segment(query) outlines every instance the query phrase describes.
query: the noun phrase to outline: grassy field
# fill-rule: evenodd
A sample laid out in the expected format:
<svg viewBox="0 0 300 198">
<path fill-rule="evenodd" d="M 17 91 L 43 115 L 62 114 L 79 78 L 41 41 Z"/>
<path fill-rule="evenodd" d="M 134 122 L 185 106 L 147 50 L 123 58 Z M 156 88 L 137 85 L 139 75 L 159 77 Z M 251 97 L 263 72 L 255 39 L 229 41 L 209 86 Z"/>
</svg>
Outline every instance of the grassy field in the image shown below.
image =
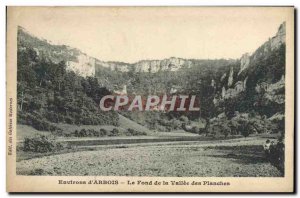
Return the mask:
<svg viewBox="0 0 300 198">
<path fill-rule="evenodd" d="M 264 158 L 262 145 L 266 138 L 260 137 L 250 137 L 248 138 L 240 138 L 228 140 L 181 142 L 165 142 L 161 143 L 157 142 L 138 144 L 110 145 L 88 146 L 78 152 L 73 152 L 48 156 L 25 160 L 17 161 L 17 174 L 24 175 L 98 175 L 141 176 L 174 176 L 179 177 L 183 176 L 230 177 L 254 177 L 258 176 L 263 177 L 278 177 L 283 175 Z"/>
<path fill-rule="evenodd" d="M 50 135 L 51 133 L 52 132 L 44 131 L 39 131 L 30 126 L 26 125 L 21 125 L 17 124 L 17 139 L 18 141 L 22 141 L 25 137 L 33 137 L 37 135 Z"/>
<path fill-rule="evenodd" d="M 98 131 L 101 129 L 105 129 L 107 131 L 111 131 L 116 128 L 117 129 L 121 132 L 123 132 L 130 128 L 135 130 L 138 131 L 146 132 L 148 136 L 149 135 L 154 135 L 156 134 L 145 127 L 136 123 L 125 117 L 119 114 L 119 126 L 105 125 L 80 125 L 82 126 L 68 124 L 64 123 L 57 123 L 56 126 L 63 130 L 63 134 L 70 134 L 75 132 L 75 130 L 80 131 L 81 129 L 85 129 L 87 130 L 92 129 Z M 51 132 L 47 131 L 39 131 L 30 126 L 26 125 L 22 125 L 18 124 L 17 127 L 17 139 L 18 141 L 22 141 L 25 137 L 33 137 L 37 135 L 51 135 Z"/>
<path fill-rule="evenodd" d="M 126 129 L 130 128 L 135 130 L 145 132 L 150 135 L 151 133 L 152 135 L 152 131 L 151 131 L 145 127 L 125 117 L 119 114 L 119 124 L 121 128 Z"/>
<path fill-rule="evenodd" d="M 186 132 L 182 130 L 170 132 L 153 132 L 138 124 L 120 115 L 120 126 L 80 126 L 64 124 L 58 124 L 64 134 L 73 133 L 75 130 L 88 129 L 100 130 L 100 128 L 111 130 L 117 128 L 120 130 L 125 130 L 129 128 L 139 131 L 144 131 L 148 134 L 145 136 L 132 136 L 128 137 L 124 136 L 110 137 L 57 137 L 56 141 L 63 143 L 65 147 L 59 150 L 47 153 L 24 152 L 21 148 L 24 137 L 32 137 L 36 135 L 51 135 L 52 132 L 38 131 L 29 126 L 21 125 L 17 125 L 17 137 L 18 141 L 17 160 L 17 174 L 24 175 L 100 175 L 137 176 L 174 176 L 179 177 L 189 176 L 194 177 L 198 176 L 213 177 L 278 177 L 283 175 L 265 159 L 262 146 L 267 138 L 277 138 L 275 134 L 256 135 L 246 138 L 239 136 L 231 136 L 228 138 L 220 137 L 214 138 Z"/>
</svg>

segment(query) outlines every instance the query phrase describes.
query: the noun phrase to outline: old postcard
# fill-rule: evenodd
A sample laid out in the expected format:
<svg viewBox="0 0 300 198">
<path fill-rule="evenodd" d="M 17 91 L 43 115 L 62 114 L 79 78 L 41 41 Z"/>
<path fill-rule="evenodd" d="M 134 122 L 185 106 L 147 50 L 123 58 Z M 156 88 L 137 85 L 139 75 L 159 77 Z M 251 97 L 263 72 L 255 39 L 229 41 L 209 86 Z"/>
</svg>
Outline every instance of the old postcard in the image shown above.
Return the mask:
<svg viewBox="0 0 300 198">
<path fill-rule="evenodd" d="M 7 14 L 7 192 L 294 192 L 294 7 L 7 7 Z"/>
</svg>

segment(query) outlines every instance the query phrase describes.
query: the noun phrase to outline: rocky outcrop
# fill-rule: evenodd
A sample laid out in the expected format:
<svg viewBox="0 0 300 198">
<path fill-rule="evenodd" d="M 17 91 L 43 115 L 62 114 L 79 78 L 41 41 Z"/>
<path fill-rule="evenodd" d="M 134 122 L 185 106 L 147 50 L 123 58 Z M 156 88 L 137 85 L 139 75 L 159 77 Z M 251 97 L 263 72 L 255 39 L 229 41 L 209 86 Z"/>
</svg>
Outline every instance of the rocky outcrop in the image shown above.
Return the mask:
<svg viewBox="0 0 300 198">
<path fill-rule="evenodd" d="M 96 59 L 90 57 L 84 54 L 79 54 L 81 55 L 77 56 L 77 61 L 67 61 L 66 64 L 67 68 L 65 69 L 73 71 L 79 75 L 84 77 L 89 76 L 94 76 L 95 74 L 95 63 Z"/>
<path fill-rule="evenodd" d="M 133 63 L 136 72 L 148 72 L 155 73 L 159 71 L 176 71 L 183 67 L 189 67 L 192 65 L 191 61 L 185 59 L 173 57 L 170 58 L 161 60 L 146 60 L 140 61 L 134 64 Z"/>
<path fill-rule="evenodd" d="M 107 68 L 112 71 L 127 72 L 131 71 L 138 72 L 148 72 L 155 73 L 159 71 L 176 71 L 183 67 L 189 67 L 193 64 L 190 60 L 179 58 L 173 57 L 161 60 L 143 60 L 132 64 L 119 62 L 109 62 L 101 61 L 93 57 L 89 56 L 77 49 L 64 45 L 55 45 L 44 39 L 38 38 L 32 35 L 23 28 L 19 26 L 18 33 L 18 42 L 22 43 L 21 48 L 31 47 L 35 51 L 38 56 L 42 56 L 47 59 L 53 62 L 57 63 L 61 61 L 66 61 L 67 70 L 73 71 L 79 75 L 84 77 L 91 76 L 95 76 L 95 75 L 99 68 Z"/>
<path fill-rule="evenodd" d="M 268 119 L 268 120 L 273 121 L 281 121 L 285 119 L 285 115 L 281 113 L 279 113 L 279 112 L 275 114 L 269 118 Z"/>
<path fill-rule="evenodd" d="M 247 54 L 243 54 L 240 61 L 241 63 L 240 62 L 241 66 L 240 64 L 240 70 L 238 74 L 238 75 L 244 70 L 247 68 L 248 68 L 250 61 L 250 57 L 249 53 L 245 53 Z"/>
<path fill-rule="evenodd" d="M 281 24 L 276 35 L 277 36 L 275 36 L 270 40 L 270 44 L 271 50 L 273 50 L 277 48 L 282 44 L 285 43 L 286 37 L 286 22 L 285 22 Z"/>
<path fill-rule="evenodd" d="M 102 67 L 110 69 L 111 71 L 115 71 L 128 72 L 131 66 L 130 64 L 118 62 L 107 62 L 96 60 L 96 70 L 98 67 Z"/>
<path fill-rule="evenodd" d="M 240 69 L 237 75 L 239 75 L 244 71 L 250 66 L 251 60 L 255 60 L 259 56 L 265 56 L 268 52 L 276 49 L 281 46 L 285 42 L 286 32 L 286 25 L 284 21 L 280 26 L 275 36 L 271 38 L 260 47 L 251 55 L 247 53 L 242 56 L 240 60 Z M 228 78 L 228 82 L 227 84 L 229 88 L 222 87 L 221 98 L 226 99 L 237 97 L 240 93 L 246 90 L 246 84 L 248 77 L 242 77 L 245 79 L 240 80 L 233 85 L 235 80 L 233 77 L 233 68 L 231 67 Z M 284 103 L 284 96 L 277 94 L 280 90 L 284 88 L 284 75 L 281 80 L 273 84 L 269 84 L 264 82 L 256 86 L 256 91 L 259 92 L 263 89 L 265 90 L 265 97 L 267 100 L 274 101 L 280 104 Z M 221 81 L 226 77 L 226 73 L 221 77 Z"/>
<path fill-rule="evenodd" d="M 248 77 L 247 79 L 247 77 L 243 80 L 245 81 L 239 81 L 235 83 L 234 88 L 230 88 L 226 90 L 224 86 L 222 89 L 222 99 L 228 99 L 233 98 L 239 96 L 240 93 L 246 90 L 246 85 Z"/>
<path fill-rule="evenodd" d="M 220 80 L 221 82 L 228 76 L 226 75 L 228 74 L 224 73 L 221 78 Z"/>
<path fill-rule="evenodd" d="M 45 39 L 41 39 L 29 34 L 23 27 L 19 27 L 18 32 L 18 42 L 23 42 L 27 46 L 32 47 L 38 55 L 46 57 L 54 62 L 66 61 L 67 65 L 67 69 L 75 72 L 82 76 L 94 76 L 98 68 L 107 68 L 113 71 L 117 71 L 126 72 L 130 71 L 141 72 L 148 72 L 155 73 L 159 71 L 177 71 L 184 67 L 188 68 L 195 64 L 192 60 L 173 57 L 161 60 L 143 60 L 132 64 L 117 62 L 105 62 L 89 56 L 77 49 L 64 45 L 54 45 Z M 285 43 L 286 32 L 286 26 L 284 22 L 280 26 L 276 35 L 270 39 L 260 48 L 250 56 L 250 54 L 245 54 L 241 57 L 239 74 L 248 68 L 251 62 L 251 59 L 255 59 L 259 56 L 263 56 L 266 51 L 276 49 L 283 43 Z M 234 82 L 233 75 L 233 68 L 231 68 L 228 78 L 228 87 L 232 86 Z M 224 74 L 221 80 L 226 79 L 226 74 Z"/>
<path fill-rule="evenodd" d="M 263 94 L 263 96 L 265 100 L 274 102 L 280 104 L 284 104 L 285 100 L 285 95 L 284 91 L 285 87 L 285 78 L 283 75 L 280 80 L 278 82 L 271 84 L 265 83 L 265 82 L 258 84 L 257 85 L 255 88 L 256 92 L 260 94 Z"/>
<path fill-rule="evenodd" d="M 286 24 L 287 23 L 283 22 L 278 29 L 278 30 L 275 36 L 271 38 L 267 41 L 260 47 L 251 55 L 248 53 L 245 54 L 241 57 L 240 62 L 240 70 L 238 74 L 239 75 L 245 70 L 249 67 L 251 62 L 258 59 L 259 57 L 263 57 L 264 56 L 271 51 L 272 51 L 279 48 L 280 46 L 286 42 Z"/>
<path fill-rule="evenodd" d="M 228 80 L 228 87 L 231 87 L 233 83 L 233 68 L 231 67 Z"/>
<path fill-rule="evenodd" d="M 32 48 L 35 52 L 38 57 L 41 57 L 47 60 L 50 60 L 55 63 L 58 63 L 62 61 L 66 62 L 67 70 L 71 70 L 80 75 L 85 77 L 88 76 L 95 76 L 95 65 L 96 59 L 85 54 L 79 50 L 65 45 L 56 45 L 44 39 L 31 35 L 28 31 L 21 27 L 18 27 L 18 45 L 21 46 L 20 49 Z"/>
<path fill-rule="evenodd" d="M 190 67 L 193 63 L 189 60 L 179 58 L 171 57 L 171 58 L 160 60 L 144 60 L 131 64 L 116 62 L 109 62 L 97 61 L 96 67 L 103 67 L 108 68 L 113 71 L 116 71 L 127 72 L 132 69 L 135 72 L 148 72 L 155 73 L 159 71 L 176 71 L 183 67 Z"/>
</svg>

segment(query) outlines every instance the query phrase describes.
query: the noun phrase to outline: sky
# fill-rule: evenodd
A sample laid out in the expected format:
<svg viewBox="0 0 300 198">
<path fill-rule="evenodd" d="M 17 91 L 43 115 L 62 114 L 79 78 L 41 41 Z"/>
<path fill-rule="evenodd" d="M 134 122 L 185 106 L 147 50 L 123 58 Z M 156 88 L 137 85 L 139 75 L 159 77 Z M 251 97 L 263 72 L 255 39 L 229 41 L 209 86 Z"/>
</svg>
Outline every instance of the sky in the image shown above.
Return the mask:
<svg viewBox="0 0 300 198">
<path fill-rule="evenodd" d="M 17 7 L 9 10 L 14 16 L 17 24 L 23 27 L 32 34 L 38 37 L 46 39 L 55 44 L 63 44 L 80 49 L 83 52 L 102 61 L 119 61 L 131 63 L 141 60 L 152 59 L 162 59 L 172 57 L 203 59 L 211 59 L 228 58 L 238 59 L 245 53 L 252 53 L 261 45 L 271 37 L 275 35 L 280 24 L 287 19 L 288 8 L 249 8 L 245 7 L 241 8 L 218 8 L 206 7 L 202 8 L 192 7 L 180 8 L 164 7 L 140 8 L 132 7 L 128 8 L 86 7 L 82 8 L 76 7 Z"/>
</svg>

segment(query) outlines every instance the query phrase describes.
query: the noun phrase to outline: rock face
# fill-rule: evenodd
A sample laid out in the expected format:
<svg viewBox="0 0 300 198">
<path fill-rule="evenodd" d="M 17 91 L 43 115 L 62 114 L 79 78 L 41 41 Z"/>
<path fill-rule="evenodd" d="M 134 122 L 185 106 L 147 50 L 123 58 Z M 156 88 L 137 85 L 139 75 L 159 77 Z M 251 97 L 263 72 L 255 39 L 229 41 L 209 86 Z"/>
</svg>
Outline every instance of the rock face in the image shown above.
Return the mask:
<svg viewBox="0 0 300 198">
<path fill-rule="evenodd" d="M 116 62 L 105 62 L 97 60 L 96 63 L 96 70 L 98 66 L 99 67 L 103 67 L 108 68 L 113 71 L 129 72 L 127 71 L 132 70 L 135 72 L 148 72 L 155 73 L 159 71 L 176 71 L 181 68 L 184 67 L 190 67 L 193 63 L 189 60 L 173 57 L 170 58 L 161 60 L 143 60 L 132 64 Z"/>
<path fill-rule="evenodd" d="M 18 33 L 18 42 L 26 43 L 24 45 L 33 48 L 36 52 L 38 56 L 43 56 L 52 61 L 56 63 L 61 61 L 65 61 L 67 66 L 67 70 L 70 70 L 84 77 L 89 76 L 94 76 L 98 68 L 107 68 L 112 71 L 127 72 L 131 70 L 135 72 L 149 72 L 154 73 L 160 71 L 176 71 L 183 67 L 189 67 L 192 65 L 192 61 L 185 59 L 173 57 L 161 60 L 143 60 L 132 64 L 119 62 L 105 62 L 89 56 L 79 50 L 78 49 L 63 45 L 55 45 L 48 41 L 44 39 L 38 38 L 32 35 L 23 28 L 19 26 Z"/>
<path fill-rule="evenodd" d="M 116 62 L 110 62 L 96 61 L 96 70 L 98 66 L 99 67 L 103 67 L 108 68 L 113 71 L 129 72 L 127 71 L 132 70 L 135 72 L 148 72 L 155 73 L 159 71 L 176 71 L 181 68 L 184 67 L 189 67 L 192 65 L 191 61 L 184 59 L 173 57 L 170 58 L 161 60 L 143 60 L 132 64 Z"/>
<path fill-rule="evenodd" d="M 286 39 L 286 22 L 285 22 L 281 24 L 276 35 L 277 36 L 275 36 L 270 40 L 271 50 L 273 50 L 277 48 L 282 44 L 285 43 Z"/>
<path fill-rule="evenodd" d="M 230 87 L 233 83 L 233 68 L 231 67 L 228 80 L 228 87 Z"/>
<path fill-rule="evenodd" d="M 221 82 L 226 78 L 227 74 L 225 73 L 224 73 L 221 78 L 220 80 Z"/>
<path fill-rule="evenodd" d="M 244 70 L 247 68 L 248 68 L 250 61 L 250 57 L 249 53 L 245 53 L 247 54 L 242 55 L 240 62 L 241 62 L 240 65 L 241 63 L 239 74 Z"/>
<path fill-rule="evenodd" d="M 226 90 L 224 86 L 222 89 L 222 99 L 227 99 L 236 97 L 242 92 L 246 90 L 246 87 L 247 79 L 246 77 L 244 81 L 237 81 L 234 86 L 234 88 L 230 88 Z"/>
<path fill-rule="evenodd" d="M 34 49 L 38 55 L 46 57 L 52 61 L 57 63 L 61 61 L 66 61 L 67 69 L 73 71 L 78 74 L 85 77 L 88 76 L 95 76 L 98 68 L 107 68 L 113 71 L 127 72 L 131 70 L 137 72 L 148 72 L 155 73 L 159 71 L 176 71 L 184 67 L 189 68 L 194 64 L 191 60 L 173 57 L 161 60 L 143 60 L 132 64 L 117 62 L 105 62 L 89 56 L 77 49 L 62 45 L 54 45 L 44 39 L 37 38 L 29 33 L 23 28 L 19 26 L 18 31 L 18 42 L 23 42 L 25 45 Z M 267 51 L 276 49 L 283 43 L 285 43 L 286 35 L 286 27 L 285 22 L 279 26 L 277 34 L 264 44 L 262 45 L 262 49 L 258 50 L 251 55 L 249 54 L 244 54 L 240 60 L 240 70 L 238 75 L 247 69 L 251 63 L 251 59 L 255 59 L 259 56 L 263 56 Z M 232 86 L 234 82 L 232 67 L 228 76 L 228 87 Z M 224 73 L 223 79 L 227 76 Z"/>
<path fill-rule="evenodd" d="M 73 71 L 79 75 L 84 77 L 89 76 L 94 76 L 95 74 L 95 65 L 96 59 L 90 57 L 84 54 L 79 54 L 81 55 L 77 56 L 77 61 L 68 61 L 66 62 L 67 70 L 69 70 Z"/>
<path fill-rule="evenodd" d="M 160 70 L 165 71 L 176 71 L 184 66 L 189 67 L 192 65 L 191 61 L 179 58 L 173 57 L 172 57 L 168 59 L 158 60 L 146 60 L 140 61 L 134 64 L 135 71 L 138 72 L 149 72 L 154 73 L 160 71 Z"/>
<path fill-rule="evenodd" d="M 238 77 L 242 73 L 246 72 L 246 70 L 250 67 L 251 61 L 255 60 L 259 57 L 265 56 L 269 52 L 279 48 L 283 44 L 285 43 L 286 33 L 286 24 L 284 21 L 280 26 L 275 36 L 271 38 L 260 47 L 251 55 L 249 53 L 243 54 L 240 60 L 240 69 L 238 73 Z M 246 90 L 246 83 L 248 78 L 245 74 L 242 80 L 241 77 L 234 85 L 234 81 L 235 82 L 233 69 L 232 66 L 228 75 L 228 84 L 227 82 L 228 89 L 222 86 L 221 94 L 221 98 L 226 99 L 237 97 L 240 93 Z M 284 103 L 284 97 L 276 95 L 277 90 L 284 88 L 284 76 L 281 80 L 274 84 L 260 83 L 262 84 L 257 85 L 257 91 L 258 93 L 260 88 L 264 88 L 267 93 L 265 94 L 265 98 L 271 101 L 274 101 L 280 104 Z M 227 74 L 226 73 L 222 76 L 221 81 L 225 78 Z"/>
<path fill-rule="evenodd" d="M 95 70 L 96 69 L 100 67 L 102 67 L 110 69 L 111 71 L 115 71 L 128 72 L 131 66 L 130 64 L 117 62 L 107 62 L 96 60 Z"/>
<path fill-rule="evenodd" d="M 36 36 L 31 35 L 28 31 L 21 27 L 18 27 L 18 44 L 23 48 L 32 48 L 39 57 L 42 57 L 55 63 L 58 63 L 62 61 L 66 62 L 67 70 L 71 70 L 80 75 L 85 77 L 88 76 L 95 76 L 95 65 L 96 59 L 87 55 L 83 53 L 79 50 L 65 45 L 55 45 L 48 41 L 44 39 L 35 37 Z"/>
<path fill-rule="evenodd" d="M 258 59 L 260 57 L 264 56 L 271 51 L 272 51 L 279 48 L 279 46 L 280 46 L 286 42 L 286 24 L 284 21 L 280 26 L 275 36 L 271 38 L 266 42 L 251 55 L 248 53 L 245 54 L 241 57 L 240 62 L 240 70 L 238 74 L 239 75 L 248 68 L 251 63 L 251 61 Z"/>
<path fill-rule="evenodd" d="M 279 81 L 275 83 L 271 84 L 270 84 L 263 82 L 259 84 L 256 85 L 255 89 L 257 93 L 259 93 L 263 94 L 264 99 L 268 101 L 274 102 L 278 104 L 284 104 L 285 100 L 285 92 L 284 94 L 285 86 L 285 79 L 284 74 Z"/>
</svg>

